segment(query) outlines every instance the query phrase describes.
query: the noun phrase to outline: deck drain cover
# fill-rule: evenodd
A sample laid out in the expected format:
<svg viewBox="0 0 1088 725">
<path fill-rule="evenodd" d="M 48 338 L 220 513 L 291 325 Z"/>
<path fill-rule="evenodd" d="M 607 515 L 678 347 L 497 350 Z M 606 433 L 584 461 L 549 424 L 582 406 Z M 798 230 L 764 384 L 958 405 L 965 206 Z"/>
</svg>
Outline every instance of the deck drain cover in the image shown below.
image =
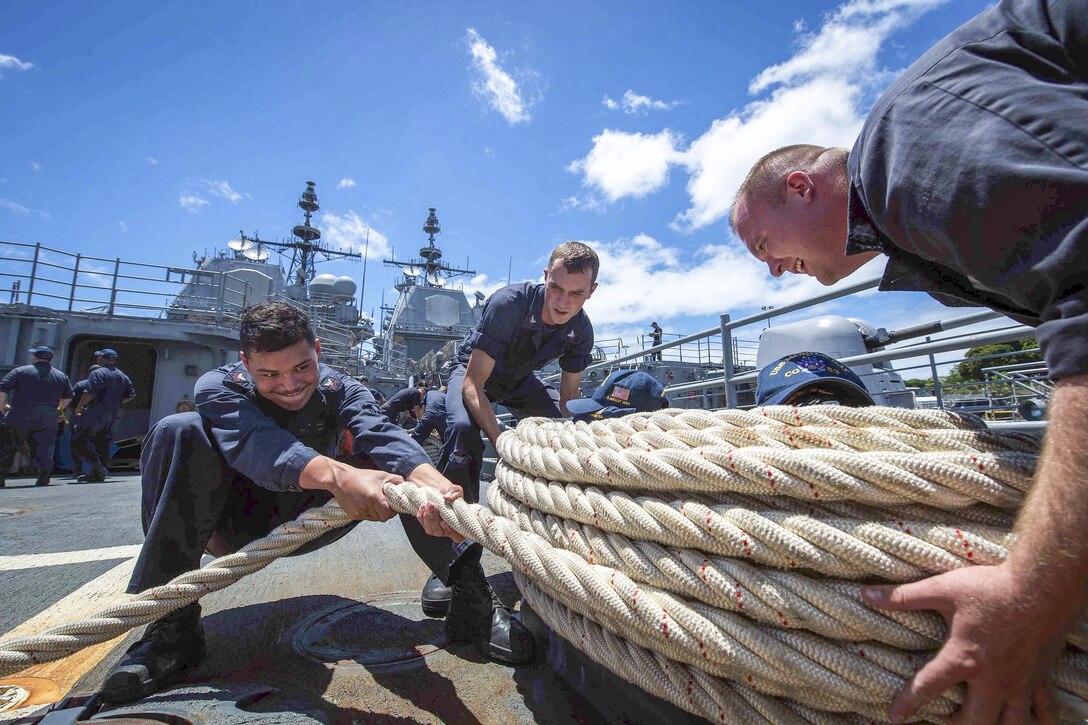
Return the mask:
<svg viewBox="0 0 1088 725">
<path fill-rule="evenodd" d="M 309 659 L 339 667 L 362 667 L 369 670 L 397 668 L 421 664 L 425 657 L 449 645 L 442 620 L 431 619 L 423 615 L 418 598 L 404 594 L 381 595 L 364 602 L 343 603 L 321 611 L 301 622 L 292 639 L 292 645 L 299 654 Z"/>
</svg>

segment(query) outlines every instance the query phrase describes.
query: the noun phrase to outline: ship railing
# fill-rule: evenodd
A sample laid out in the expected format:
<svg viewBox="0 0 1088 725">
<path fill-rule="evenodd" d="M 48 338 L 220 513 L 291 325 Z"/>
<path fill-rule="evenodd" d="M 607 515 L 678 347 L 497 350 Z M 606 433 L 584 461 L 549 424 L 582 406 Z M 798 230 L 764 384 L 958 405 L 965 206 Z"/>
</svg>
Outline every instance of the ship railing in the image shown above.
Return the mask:
<svg viewBox="0 0 1088 725">
<path fill-rule="evenodd" d="M 426 335 L 442 337 L 451 339 L 463 337 L 473 327 L 475 323 L 460 323 L 449 325 L 437 325 L 402 321 L 398 320 L 396 324 L 396 331 L 400 333 Z"/>
<path fill-rule="evenodd" d="M 7 288 L 5 302 L 14 305 L 35 305 L 68 312 L 181 319 L 209 322 L 218 325 L 236 326 L 242 312 L 250 301 L 255 299 L 255 292 L 246 280 L 224 273 L 135 262 L 76 254 L 36 244 L 0 241 L 0 287 Z M 177 295 L 184 289 L 188 292 L 180 301 Z"/>
<path fill-rule="evenodd" d="M 753 394 L 758 374 L 755 361 L 758 343 L 750 341 L 751 334 L 743 334 L 744 328 L 762 330 L 775 318 L 801 311 L 813 311 L 821 305 L 878 287 L 880 278 L 872 278 L 787 305 L 763 308 L 760 312 L 735 319 L 728 313 L 720 314 L 718 326 L 688 335 L 663 340 L 661 344 L 594 362 L 584 370 L 589 373 L 639 365 L 650 355 L 661 353 L 664 359 L 680 358 L 681 346 L 696 344 L 692 362 L 700 362 L 694 380 L 667 384 L 665 390 L 672 403 L 680 406 L 698 404 L 704 407 L 746 407 L 755 403 Z M 959 353 L 978 346 L 1010 342 L 1032 337 L 1035 332 L 1027 326 L 1013 323 L 984 331 L 939 337 L 935 334 L 1006 318 L 996 312 L 983 311 L 940 320 L 892 333 L 878 330 L 878 339 L 867 340 L 870 352 L 843 358 L 841 362 L 853 366 L 871 365 L 878 368 L 894 361 L 927 360 L 937 381 L 937 364 L 948 365 L 950 360 L 937 361 L 936 356 L 948 353 Z M 1008 405 L 999 396 L 991 396 L 991 402 L 1003 408 Z M 1036 382 L 1045 379 L 1045 372 L 1038 369 Z M 1021 388 L 1029 385 L 1028 380 L 1017 380 Z"/>
<path fill-rule="evenodd" d="M 644 334 L 639 337 L 639 348 L 643 350 L 643 359 L 649 361 L 655 360 L 664 362 L 683 363 L 692 363 L 704 365 L 717 361 L 717 351 L 721 349 L 710 337 L 691 340 L 686 336 L 675 333 L 662 333 L 662 344 L 654 346 L 653 341 L 653 336 L 649 334 Z M 665 341 L 672 342 L 676 340 L 674 345 L 667 345 Z"/>
</svg>

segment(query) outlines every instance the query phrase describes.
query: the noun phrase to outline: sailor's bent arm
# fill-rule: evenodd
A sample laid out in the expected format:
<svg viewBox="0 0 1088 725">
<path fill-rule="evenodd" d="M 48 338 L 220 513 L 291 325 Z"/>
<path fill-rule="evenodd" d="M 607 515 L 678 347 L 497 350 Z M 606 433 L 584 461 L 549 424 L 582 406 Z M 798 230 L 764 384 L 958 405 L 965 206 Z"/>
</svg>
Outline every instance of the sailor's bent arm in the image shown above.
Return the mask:
<svg viewBox="0 0 1088 725">
<path fill-rule="evenodd" d="M 400 426 L 392 424 L 381 411 L 369 390 L 360 383 L 344 378 L 345 387 L 338 415 L 340 423 L 351 432 L 353 439 L 353 452 L 367 454 L 378 468 L 406 478 L 419 465 L 431 462 L 426 453 Z"/>
<path fill-rule="evenodd" d="M 94 395 L 84 392 L 77 403 L 76 410 L 76 415 L 81 414 L 84 408 L 95 400 Z"/>
<path fill-rule="evenodd" d="M 465 406 L 472 417 L 494 446 L 500 433 L 499 426 L 490 402 L 484 392 L 485 384 L 491 375 L 496 363 L 493 357 L 479 349 L 474 349 L 471 354 L 462 385 L 462 393 Z"/>
<path fill-rule="evenodd" d="M 580 392 L 581 372 L 575 373 L 564 371 L 562 373 L 560 387 L 560 409 L 563 416 L 568 417 L 571 415 L 567 409 L 567 402 L 580 398 Z"/>
</svg>

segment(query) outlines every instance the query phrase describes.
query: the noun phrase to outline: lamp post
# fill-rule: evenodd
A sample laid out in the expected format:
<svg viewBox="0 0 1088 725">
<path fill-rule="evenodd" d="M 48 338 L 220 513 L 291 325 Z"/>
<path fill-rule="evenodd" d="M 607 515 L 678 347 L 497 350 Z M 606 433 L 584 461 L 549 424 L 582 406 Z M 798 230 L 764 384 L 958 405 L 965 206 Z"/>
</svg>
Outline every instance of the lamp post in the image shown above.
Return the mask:
<svg viewBox="0 0 1088 725">
<path fill-rule="evenodd" d="M 761 311 L 767 312 L 774 309 L 776 307 L 773 305 L 765 305 L 761 307 Z M 769 328 L 771 325 L 771 320 L 769 317 L 767 320 L 767 327 Z"/>
</svg>

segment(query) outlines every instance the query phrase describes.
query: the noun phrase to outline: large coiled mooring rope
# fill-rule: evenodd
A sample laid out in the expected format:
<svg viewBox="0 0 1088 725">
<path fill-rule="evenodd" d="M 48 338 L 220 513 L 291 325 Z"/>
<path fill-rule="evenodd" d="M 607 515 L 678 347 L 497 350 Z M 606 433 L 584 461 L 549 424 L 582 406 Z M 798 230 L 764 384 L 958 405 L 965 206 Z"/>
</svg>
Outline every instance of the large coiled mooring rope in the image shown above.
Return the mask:
<svg viewBox="0 0 1088 725">
<path fill-rule="evenodd" d="M 1007 553 L 1013 517 L 1028 488 L 1038 453 L 1033 438 L 988 432 L 976 418 L 941 412 L 823 406 L 801 409 L 774 407 L 747 411 L 665 411 L 585 424 L 527 418 L 500 438 L 497 480 L 488 490 L 490 509 L 461 501 L 439 506 L 446 523 L 509 561 L 526 599 L 551 627 L 594 659 L 645 689 L 715 722 L 827 722 L 883 720 L 889 700 L 943 640 L 945 623 L 931 612 L 886 612 L 860 603 L 860 583 L 908 581 L 958 567 L 1002 561 Z M 348 520 L 333 503 L 279 528 L 265 539 L 82 622 L 0 644 L 0 675 L 104 641 L 221 588 Z M 1071 632 L 1054 676 L 1066 712 L 1088 709 L 1088 631 L 1083 622 Z M 426 501 L 442 504 L 437 492 L 407 483 L 384 487 L 393 510 L 410 514 Z M 921 712 L 922 719 L 934 719 L 956 710 L 963 692 L 952 689 Z"/>
</svg>

